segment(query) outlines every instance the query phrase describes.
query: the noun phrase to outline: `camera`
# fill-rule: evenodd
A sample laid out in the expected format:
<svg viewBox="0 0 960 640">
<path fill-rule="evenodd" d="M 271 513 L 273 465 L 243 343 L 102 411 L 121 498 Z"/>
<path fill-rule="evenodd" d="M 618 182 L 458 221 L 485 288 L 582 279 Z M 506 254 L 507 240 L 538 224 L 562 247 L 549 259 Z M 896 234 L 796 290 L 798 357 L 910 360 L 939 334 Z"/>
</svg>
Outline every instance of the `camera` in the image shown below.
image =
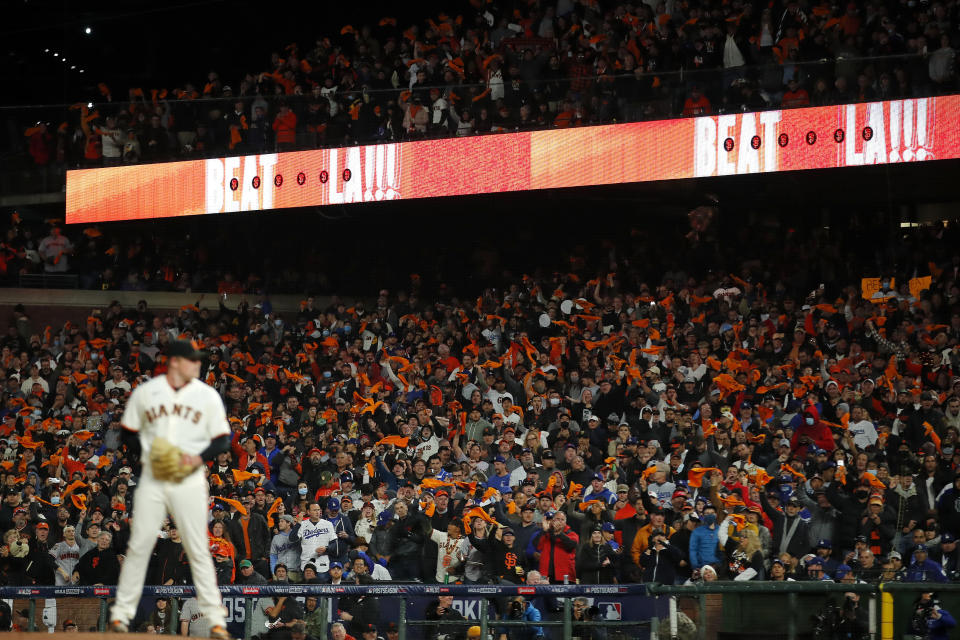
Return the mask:
<svg viewBox="0 0 960 640">
<path fill-rule="evenodd" d="M 522 618 L 524 611 L 524 603 L 519 601 L 511 601 L 509 608 L 509 617 L 512 619 L 518 619 Z"/>
</svg>

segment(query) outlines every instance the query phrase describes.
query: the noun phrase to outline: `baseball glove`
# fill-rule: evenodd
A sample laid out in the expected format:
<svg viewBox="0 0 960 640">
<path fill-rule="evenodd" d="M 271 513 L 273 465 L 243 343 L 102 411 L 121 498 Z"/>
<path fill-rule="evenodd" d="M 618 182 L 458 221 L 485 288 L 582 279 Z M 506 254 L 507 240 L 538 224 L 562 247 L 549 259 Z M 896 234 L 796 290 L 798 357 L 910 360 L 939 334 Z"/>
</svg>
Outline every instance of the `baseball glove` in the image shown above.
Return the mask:
<svg viewBox="0 0 960 640">
<path fill-rule="evenodd" d="M 163 438 L 158 437 L 153 440 L 150 453 L 150 462 L 153 475 L 158 480 L 174 482 L 179 482 L 191 474 L 198 467 L 184 464 L 183 459 L 184 452 L 178 447 Z"/>
</svg>

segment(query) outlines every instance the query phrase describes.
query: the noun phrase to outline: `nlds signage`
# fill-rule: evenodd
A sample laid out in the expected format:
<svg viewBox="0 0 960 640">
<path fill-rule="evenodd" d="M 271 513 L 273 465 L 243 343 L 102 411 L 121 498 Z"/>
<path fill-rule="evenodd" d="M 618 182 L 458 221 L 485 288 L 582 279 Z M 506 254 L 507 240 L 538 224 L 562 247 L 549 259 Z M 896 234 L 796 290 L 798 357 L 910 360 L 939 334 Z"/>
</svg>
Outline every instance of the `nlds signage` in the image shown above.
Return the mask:
<svg viewBox="0 0 960 640">
<path fill-rule="evenodd" d="M 388 144 L 362 147 L 337 148 L 287 155 L 269 154 L 204 160 L 205 213 L 218 213 L 262 210 L 295 205 L 290 203 L 309 197 L 314 204 L 323 205 L 392 200 L 401 198 L 399 144 Z M 296 157 L 296 166 L 290 163 Z"/>
</svg>

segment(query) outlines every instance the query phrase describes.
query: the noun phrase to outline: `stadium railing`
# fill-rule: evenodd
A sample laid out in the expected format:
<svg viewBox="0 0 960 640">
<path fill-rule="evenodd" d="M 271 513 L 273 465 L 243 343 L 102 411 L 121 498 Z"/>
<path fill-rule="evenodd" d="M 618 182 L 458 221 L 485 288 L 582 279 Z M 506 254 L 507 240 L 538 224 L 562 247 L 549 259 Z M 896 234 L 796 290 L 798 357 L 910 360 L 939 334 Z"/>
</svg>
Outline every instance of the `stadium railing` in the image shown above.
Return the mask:
<svg viewBox="0 0 960 640">
<path fill-rule="evenodd" d="M 724 96 L 738 92 L 741 85 L 753 87 L 764 96 L 765 107 L 754 101 L 748 111 L 791 108 L 782 104 L 788 75 L 805 79 L 813 106 L 834 99 L 844 103 L 864 102 L 857 89 L 857 77 L 865 72 L 876 84 L 885 73 L 891 77 L 892 93 L 880 95 L 872 99 L 917 98 L 956 92 L 957 80 L 939 85 L 928 78 L 929 54 L 825 59 L 739 67 L 728 69 L 687 70 L 593 75 L 577 78 L 544 79 L 529 89 L 536 93 L 554 87 L 545 99 L 561 109 L 568 96 L 581 100 L 584 118 L 580 126 L 665 119 L 683 117 L 684 102 L 693 86 L 698 86 L 711 102 L 711 115 L 743 111 L 738 98 L 727 103 Z M 28 153 L 29 141 L 22 133 L 39 122 L 47 122 L 55 143 L 58 129 L 65 124 L 68 139 L 78 131 L 81 111 L 66 104 L 0 106 L 0 113 L 20 135 L 11 135 L 9 148 L 0 149 L 0 204 L 18 204 L 10 199 L 15 194 L 40 194 L 63 191 L 66 169 L 87 167 L 82 157 L 82 141 L 70 143 L 74 156 L 38 168 Z M 363 135 L 328 140 L 310 132 L 300 120 L 295 144 L 283 150 L 299 150 L 412 139 L 425 139 L 457 136 L 456 127 L 445 131 L 429 130 L 410 139 L 405 133 L 392 134 L 382 130 Z M 212 111 L 219 112 L 217 123 L 236 100 L 244 100 L 248 123 L 255 100 L 265 104 L 270 125 L 280 104 L 291 105 L 295 111 L 306 109 L 310 94 L 285 96 L 244 96 L 194 99 L 190 102 L 198 111 L 198 123 Z M 170 161 L 276 151 L 275 142 L 264 148 L 242 143 L 231 149 L 221 133 L 220 145 L 208 153 L 171 153 L 161 161 Z M 356 90 L 337 94 L 346 111 L 367 99 L 383 105 L 398 98 L 407 87 L 385 90 Z M 133 101 L 89 102 L 89 109 L 102 115 L 136 112 L 153 107 L 148 99 Z M 453 90 L 460 99 L 452 105 L 459 111 L 476 106 L 472 98 L 483 93 L 487 84 L 462 84 L 437 88 Z M 896 71 L 903 70 L 911 80 L 910 95 L 898 95 Z M 833 91 L 835 78 L 843 76 L 847 81 L 847 93 L 841 97 Z M 818 78 L 824 78 L 829 92 L 818 98 L 811 89 Z M 506 133 L 542 127 L 517 125 L 490 133 Z M 172 99 L 157 103 L 175 109 L 180 101 Z M 125 165 L 159 161 L 142 159 Z M 601 97 L 598 104 L 590 104 L 593 95 Z M 172 144 L 176 144 L 175 131 L 169 131 Z M 430 87 L 421 87 L 416 92 L 427 92 Z"/>
<path fill-rule="evenodd" d="M 467 585 L 435 585 L 391 582 L 368 585 L 242 585 L 220 586 L 220 592 L 225 601 L 239 599 L 244 602 L 243 615 L 234 616 L 229 605 L 230 617 L 242 621 L 242 630 L 234 625 L 234 633 L 248 639 L 264 629 L 253 628 L 255 599 L 277 596 L 300 597 L 317 596 L 321 622 L 320 638 L 326 638 L 332 620 L 330 616 L 331 606 L 335 598 L 360 595 L 377 596 L 381 611 L 380 619 L 396 620 L 399 640 L 418 637 L 417 629 L 438 625 L 437 621 L 423 619 L 425 604 L 441 595 L 449 595 L 459 599 L 467 619 L 459 621 L 443 620 L 442 626 L 458 628 L 479 625 L 482 631 L 481 637 L 487 637 L 487 629 L 524 627 L 534 625 L 559 630 L 562 638 L 571 638 L 573 626 L 624 630 L 624 638 L 657 638 L 658 619 L 654 616 L 637 617 L 641 609 L 652 612 L 666 611 L 666 599 L 650 598 L 645 585 L 547 585 L 543 586 Z M 97 599 L 96 627 L 100 631 L 106 631 L 109 601 L 116 593 L 116 586 L 81 586 L 65 587 L 31 586 L 27 587 L 0 587 L 0 599 L 27 600 L 28 631 L 36 631 L 37 602 L 52 599 Z M 554 597 L 559 610 L 535 623 L 514 619 L 490 619 L 490 608 L 516 595 L 528 599 Z M 573 621 L 572 600 L 579 597 L 595 599 L 606 598 L 609 604 L 614 604 L 615 617 L 590 621 Z M 179 624 L 180 607 L 175 599 L 192 597 L 195 593 L 193 586 L 146 586 L 143 590 L 143 598 L 167 598 L 171 604 L 172 621 L 170 628 L 175 634 Z M 621 604 L 628 601 L 645 605 L 628 611 Z"/>
<path fill-rule="evenodd" d="M 917 599 L 921 593 L 935 591 L 942 609 L 960 613 L 960 583 L 894 582 L 880 584 L 819 582 L 745 582 L 713 582 L 685 586 L 650 584 L 612 585 L 443 585 L 380 583 L 373 585 L 240 585 L 219 587 L 225 600 L 243 600 L 245 615 L 241 616 L 243 637 L 248 638 L 260 630 L 252 628 L 254 603 L 257 598 L 277 596 L 317 596 L 324 638 L 331 622 L 330 608 L 335 598 L 353 595 L 375 595 L 381 605 L 381 620 L 395 620 L 400 640 L 416 637 L 423 627 L 437 624 L 422 617 L 426 602 L 444 594 L 471 603 L 469 619 L 460 622 L 442 621 L 446 627 L 481 625 L 483 638 L 489 630 L 529 626 L 531 622 L 494 619 L 489 613 L 508 597 L 521 596 L 527 599 L 554 598 L 559 610 L 554 615 L 546 614 L 539 625 L 549 629 L 549 637 L 571 639 L 574 629 L 595 627 L 607 630 L 608 638 L 618 634 L 630 638 L 720 640 L 727 638 L 776 638 L 784 640 L 832 637 L 830 628 L 851 593 L 859 597 L 860 614 L 871 640 L 891 640 L 903 636 L 914 614 Z M 99 602 L 97 624 L 102 631 L 107 623 L 108 600 L 115 595 L 115 587 L 97 586 L 89 587 L 0 587 L 0 598 L 28 601 L 31 632 L 34 628 L 38 601 L 50 598 L 93 598 Z M 190 586 L 144 587 L 144 598 L 169 597 L 176 630 L 179 611 L 175 598 L 187 598 L 195 593 Z M 572 620 L 572 600 L 581 597 L 591 599 L 594 606 L 611 606 L 590 623 Z"/>
</svg>

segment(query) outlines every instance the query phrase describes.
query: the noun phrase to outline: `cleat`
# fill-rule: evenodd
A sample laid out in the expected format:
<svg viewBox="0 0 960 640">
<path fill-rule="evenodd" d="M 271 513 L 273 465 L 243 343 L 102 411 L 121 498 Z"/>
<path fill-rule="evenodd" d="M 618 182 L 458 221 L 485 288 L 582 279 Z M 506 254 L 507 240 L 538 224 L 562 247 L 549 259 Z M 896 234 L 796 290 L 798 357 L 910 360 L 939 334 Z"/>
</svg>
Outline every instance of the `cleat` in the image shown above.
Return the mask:
<svg viewBox="0 0 960 640">
<path fill-rule="evenodd" d="M 129 633 L 129 628 L 127 624 L 119 620 L 114 620 L 109 623 L 108 631 L 112 633 Z"/>
<path fill-rule="evenodd" d="M 234 640 L 225 627 L 217 625 L 211 628 L 209 637 L 214 640 Z"/>
</svg>

